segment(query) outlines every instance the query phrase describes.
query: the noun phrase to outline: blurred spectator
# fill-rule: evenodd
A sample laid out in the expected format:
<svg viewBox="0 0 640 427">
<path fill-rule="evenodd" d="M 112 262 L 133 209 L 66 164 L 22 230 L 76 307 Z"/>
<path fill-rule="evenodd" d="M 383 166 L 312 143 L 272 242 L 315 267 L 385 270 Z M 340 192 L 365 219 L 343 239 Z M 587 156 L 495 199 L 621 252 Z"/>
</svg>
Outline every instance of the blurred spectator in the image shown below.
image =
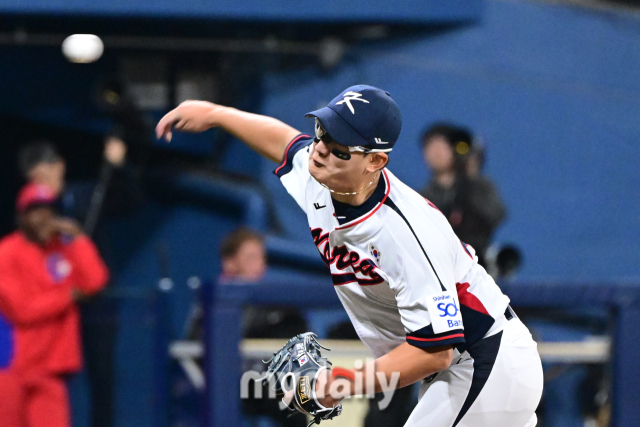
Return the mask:
<svg viewBox="0 0 640 427">
<path fill-rule="evenodd" d="M 64 179 L 66 171 L 66 163 L 58 153 L 55 147 L 49 142 L 44 140 L 40 140 L 31 143 L 20 151 L 18 162 L 20 170 L 25 178 L 30 182 L 48 186 L 54 193 L 58 197 L 62 193 L 64 184 Z"/>
<path fill-rule="evenodd" d="M 264 237 L 260 234 L 248 228 L 241 227 L 225 237 L 220 247 L 220 253 L 222 268 L 222 272 L 220 278 L 220 283 L 235 282 L 256 282 L 263 278 L 267 270 L 266 253 L 264 245 Z"/>
<path fill-rule="evenodd" d="M 430 127 L 423 135 L 422 142 L 424 160 L 432 173 L 432 180 L 420 193 L 438 207 L 447 218 L 453 229 L 461 240 L 475 248 L 481 265 L 486 266 L 484 255 L 494 231 L 505 216 L 505 208 L 494 186 L 489 179 L 481 175 L 484 153 L 466 129 L 443 123 L 438 123 Z"/>
<path fill-rule="evenodd" d="M 81 345 L 77 301 L 102 289 L 108 280 L 108 271 L 94 245 L 74 220 L 57 216 L 54 206 L 57 200 L 55 192 L 45 185 L 28 184 L 20 191 L 16 205 L 18 230 L 0 240 L 0 342 L 0 424 L 4 427 L 69 427 L 71 423 L 65 376 L 81 369 Z"/>
<path fill-rule="evenodd" d="M 222 267 L 222 271 L 217 282 L 222 285 L 238 285 L 259 282 L 267 272 L 266 251 L 264 245 L 264 236 L 248 228 L 240 227 L 226 236 L 221 243 L 219 253 Z M 186 330 L 187 339 L 196 340 L 202 340 L 204 335 L 203 328 L 203 309 L 199 300 L 187 321 Z M 254 311 L 260 310 L 251 308 L 245 312 L 245 318 L 252 317 Z M 246 333 L 248 319 L 245 319 L 245 325 L 243 329 Z"/>
<path fill-rule="evenodd" d="M 77 220 L 85 225 L 85 232 L 92 234 L 99 216 L 102 212 L 112 218 L 132 213 L 141 203 L 141 191 L 130 167 L 126 164 L 127 146 L 121 139 L 115 136 L 109 136 L 105 139 L 103 166 L 98 183 L 76 184 L 69 184 L 65 181 L 66 163 L 53 144 L 46 140 L 35 141 L 22 148 L 18 157 L 19 167 L 26 181 L 49 186 L 60 200 L 59 204 L 64 214 Z M 113 391 L 115 378 L 114 354 L 117 329 L 117 305 L 114 299 L 100 295 L 85 300 L 80 304 L 84 353 L 92 399 L 91 422 L 92 427 L 112 427 L 115 408 Z M 96 242 L 103 254 L 109 253 L 108 233 L 102 232 L 99 226 L 95 234 Z"/>
<path fill-rule="evenodd" d="M 220 252 L 222 272 L 218 282 L 223 285 L 255 283 L 264 278 L 267 273 L 267 264 L 266 251 L 263 235 L 245 227 L 240 227 L 226 236 L 220 245 Z M 301 333 L 307 332 L 306 322 L 297 309 L 285 307 L 247 307 L 243 314 L 243 334 L 245 338 L 280 338 L 285 340 Z M 307 425 L 306 417 L 299 413 L 291 415 L 289 411 L 280 411 L 277 400 L 263 399 L 255 399 L 251 395 L 248 399 L 243 401 L 243 413 L 252 417 L 255 422 L 271 425 L 295 427 L 302 427 Z M 259 359 L 246 361 L 244 369 L 262 372 L 265 368 L 264 363 Z M 268 386 L 263 386 L 263 397 L 268 395 Z M 252 384 L 249 389 L 254 389 Z"/>
<path fill-rule="evenodd" d="M 221 244 L 220 251 L 222 270 L 219 280 L 219 284 L 244 284 L 257 282 L 264 278 L 267 273 L 267 259 L 263 235 L 246 227 L 240 227 L 227 235 Z M 252 307 L 245 310 L 243 322 L 243 329 L 245 338 L 290 338 L 297 334 L 306 332 L 306 322 L 297 309 L 282 307 L 260 308 Z"/>
<path fill-rule="evenodd" d="M 117 136 L 111 135 L 105 138 L 103 154 L 103 169 L 97 187 L 94 182 L 87 186 L 68 185 L 65 179 L 66 167 L 66 161 L 59 153 L 52 142 L 45 140 L 39 140 L 29 143 L 20 150 L 18 160 L 20 170 L 27 181 L 47 185 L 60 197 L 63 211 L 83 223 L 94 213 L 90 212 L 94 204 L 96 189 L 100 191 L 104 202 L 96 206 L 112 217 L 130 213 L 140 205 L 142 197 L 140 187 L 131 167 L 127 162 L 128 147 L 124 141 Z"/>
<path fill-rule="evenodd" d="M 267 272 L 267 262 L 264 238 L 261 234 L 244 227 L 240 227 L 226 236 L 221 244 L 220 251 L 222 270 L 218 283 L 225 284 L 255 283 L 264 278 Z M 253 307 L 245 310 L 243 322 L 244 337 L 249 338 L 290 338 L 297 334 L 306 332 L 306 323 L 304 319 L 296 309 L 284 307 L 260 308 Z"/>
</svg>

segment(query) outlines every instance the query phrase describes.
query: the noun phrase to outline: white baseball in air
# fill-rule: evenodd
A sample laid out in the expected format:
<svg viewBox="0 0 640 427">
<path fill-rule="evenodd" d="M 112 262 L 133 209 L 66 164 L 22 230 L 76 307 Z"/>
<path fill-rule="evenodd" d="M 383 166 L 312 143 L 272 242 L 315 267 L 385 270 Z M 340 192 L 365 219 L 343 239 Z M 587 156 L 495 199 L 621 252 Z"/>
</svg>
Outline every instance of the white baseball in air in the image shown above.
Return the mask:
<svg viewBox="0 0 640 427">
<path fill-rule="evenodd" d="M 98 36 L 90 34 L 74 34 L 65 39 L 62 44 L 62 52 L 67 59 L 71 62 L 78 63 L 91 63 L 97 61 L 102 56 L 104 49 L 104 45 L 102 41 Z"/>
</svg>

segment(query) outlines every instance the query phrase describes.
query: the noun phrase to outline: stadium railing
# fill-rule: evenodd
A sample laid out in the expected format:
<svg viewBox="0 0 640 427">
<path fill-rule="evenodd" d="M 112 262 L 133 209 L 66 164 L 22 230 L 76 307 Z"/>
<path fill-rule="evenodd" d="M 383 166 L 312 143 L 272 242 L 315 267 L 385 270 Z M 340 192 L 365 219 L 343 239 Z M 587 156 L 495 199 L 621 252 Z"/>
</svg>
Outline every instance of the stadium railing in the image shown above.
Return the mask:
<svg viewBox="0 0 640 427">
<path fill-rule="evenodd" d="M 311 279 L 305 283 L 280 281 L 276 283 L 264 282 L 252 285 L 218 286 L 213 283 L 205 287 L 205 323 L 206 327 L 205 352 L 205 373 L 207 389 L 206 427 L 240 425 L 240 385 L 242 358 L 241 337 L 241 316 L 244 307 L 275 304 L 307 308 L 336 308 L 342 305 L 327 280 Z M 640 416 L 640 408 L 637 404 L 640 399 L 640 365 L 636 363 L 634 356 L 640 348 L 636 327 L 640 324 L 640 284 L 533 284 L 501 284 L 502 289 L 511 299 L 512 306 L 517 307 L 569 308 L 582 307 L 607 308 L 611 314 L 614 326 L 609 360 L 612 365 L 613 410 L 612 427 L 637 427 Z M 573 349 L 568 354 L 578 361 L 583 360 L 602 361 L 609 347 L 607 341 L 588 347 L 579 347 L 578 351 L 585 351 L 583 357 Z M 568 349 L 547 347 L 547 351 L 559 358 Z"/>
</svg>

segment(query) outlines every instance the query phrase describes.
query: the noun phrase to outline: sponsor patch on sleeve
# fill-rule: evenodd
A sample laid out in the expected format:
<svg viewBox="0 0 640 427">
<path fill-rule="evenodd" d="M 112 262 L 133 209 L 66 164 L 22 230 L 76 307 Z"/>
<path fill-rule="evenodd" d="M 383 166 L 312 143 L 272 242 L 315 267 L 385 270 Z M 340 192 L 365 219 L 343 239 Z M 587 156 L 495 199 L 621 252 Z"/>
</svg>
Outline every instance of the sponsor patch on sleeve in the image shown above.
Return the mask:
<svg viewBox="0 0 640 427">
<path fill-rule="evenodd" d="M 430 316 L 433 330 L 436 335 L 451 330 L 464 328 L 458 302 L 452 293 L 448 292 L 441 292 L 427 297 L 426 305 Z"/>
</svg>

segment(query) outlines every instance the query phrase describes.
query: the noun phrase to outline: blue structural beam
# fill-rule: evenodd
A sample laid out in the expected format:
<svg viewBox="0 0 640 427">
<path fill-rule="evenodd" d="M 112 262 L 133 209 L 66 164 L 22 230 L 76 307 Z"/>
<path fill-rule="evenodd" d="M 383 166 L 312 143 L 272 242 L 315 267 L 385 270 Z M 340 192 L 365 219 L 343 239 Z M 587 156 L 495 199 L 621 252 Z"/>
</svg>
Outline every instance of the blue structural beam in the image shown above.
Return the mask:
<svg viewBox="0 0 640 427">
<path fill-rule="evenodd" d="M 590 284 L 568 283 L 529 284 L 517 283 L 499 283 L 500 287 L 505 294 L 510 297 L 512 305 L 519 307 L 529 307 L 538 306 L 562 308 L 574 308 L 587 306 L 594 307 L 613 307 L 623 305 L 630 305 L 639 303 L 638 298 L 640 294 L 640 286 L 635 284 Z"/>
<path fill-rule="evenodd" d="M 335 308 L 341 305 L 331 283 L 323 280 L 311 280 L 303 284 L 298 282 L 286 283 L 263 283 L 255 285 L 223 286 L 209 285 L 210 296 L 207 304 L 207 348 L 208 412 L 207 427 L 240 425 L 240 399 L 241 357 L 238 347 L 241 337 L 240 321 L 243 306 L 277 304 L 311 308 Z M 632 356 L 640 351 L 640 342 L 636 327 L 640 322 L 640 285 L 532 284 L 502 284 L 502 289 L 509 296 L 516 307 L 544 307 L 573 308 L 578 306 L 609 307 L 614 315 L 615 326 L 612 362 L 614 372 L 613 383 L 613 427 L 637 427 L 640 416 L 640 380 L 640 367 Z"/>
<path fill-rule="evenodd" d="M 419 2 L 412 0 L 371 0 L 365 3 L 336 0 L 326 0 L 320 4 L 316 2 L 289 0 L 245 0 L 241 2 L 234 0 L 185 0 L 177 2 L 172 0 L 151 0 L 136 2 L 128 0 L 97 1 L 93 0 L 0 0 L 0 13 L 31 14 L 56 14 L 94 16 L 128 16 L 146 17 L 250 20 L 255 21 L 322 22 L 363 22 L 427 24 L 441 22 L 453 22 L 478 18 L 481 12 L 482 0 L 423 0 Z"/>
<path fill-rule="evenodd" d="M 268 229 L 268 209 L 266 199 L 259 189 L 246 184 L 241 184 L 218 178 L 214 178 L 197 174 L 187 173 L 171 173 L 164 171 L 154 171 L 154 174 L 150 180 L 154 186 L 154 191 L 159 192 L 161 199 L 168 198 L 174 201 L 178 200 L 194 203 L 217 212 L 227 211 L 236 215 L 242 224 L 255 230 L 263 232 Z"/>
<path fill-rule="evenodd" d="M 207 382 L 207 397 L 206 426 L 240 426 L 240 401 L 241 357 L 238 346 L 241 339 L 241 320 L 243 307 L 247 305 L 262 305 L 275 304 L 295 306 L 302 305 L 306 308 L 327 308 L 340 306 L 340 302 L 330 282 L 310 280 L 302 285 L 298 283 L 265 283 L 258 285 L 236 285 L 218 286 L 211 284 L 205 286 L 204 298 L 206 334 L 205 338 L 206 358 L 205 366 Z"/>
<path fill-rule="evenodd" d="M 612 357 L 612 368 L 614 389 L 613 394 L 613 413 L 612 426 L 637 426 L 640 421 L 640 384 L 640 368 L 631 355 L 636 354 L 640 349 L 637 325 L 640 325 L 640 305 L 637 296 L 631 304 L 623 303 L 617 307 L 614 337 L 614 351 Z"/>
</svg>

